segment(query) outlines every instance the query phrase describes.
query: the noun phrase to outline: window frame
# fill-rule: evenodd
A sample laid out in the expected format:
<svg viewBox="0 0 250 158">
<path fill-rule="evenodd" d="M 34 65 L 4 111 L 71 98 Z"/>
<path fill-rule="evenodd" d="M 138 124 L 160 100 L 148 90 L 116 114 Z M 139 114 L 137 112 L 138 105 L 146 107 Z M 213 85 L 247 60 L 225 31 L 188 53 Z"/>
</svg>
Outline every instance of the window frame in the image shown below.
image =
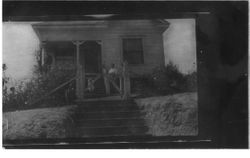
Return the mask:
<svg viewBox="0 0 250 158">
<path fill-rule="evenodd" d="M 121 54 L 120 52 L 121 59 L 120 57 L 121 61 L 121 64 L 124 60 L 124 51 L 123 40 L 126 39 L 141 39 L 142 49 L 142 63 L 138 63 L 136 64 L 130 63 L 128 62 L 129 65 L 133 66 L 137 66 L 144 65 L 145 63 L 145 41 L 144 41 L 146 36 L 144 35 L 123 35 L 121 36 L 120 37 L 120 43 L 121 49 L 120 47 L 121 51 L 120 50 Z"/>
</svg>

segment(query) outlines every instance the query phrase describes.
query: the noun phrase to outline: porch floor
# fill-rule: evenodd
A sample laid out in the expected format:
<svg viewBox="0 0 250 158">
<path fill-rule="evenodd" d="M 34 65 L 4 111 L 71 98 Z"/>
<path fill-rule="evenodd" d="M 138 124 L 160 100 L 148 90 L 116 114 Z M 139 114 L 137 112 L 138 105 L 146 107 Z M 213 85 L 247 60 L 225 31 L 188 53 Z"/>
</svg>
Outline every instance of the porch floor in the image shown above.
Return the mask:
<svg viewBox="0 0 250 158">
<path fill-rule="evenodd" d="M 121 96 L 122 95 L 112 95 L 114 96 L 110 96 L 95 98 L 88 98 L 81 100 L 77 100 L 75 101 L 79 103 L 86 102 L 92 102 L 101 101 L 99 102 L 104 101 L 121 101 L 123 100 Z M 139 94 L 132 94 L 130 95 L 132 99 L 133 98 L 139 96 Z"/>
</svg>

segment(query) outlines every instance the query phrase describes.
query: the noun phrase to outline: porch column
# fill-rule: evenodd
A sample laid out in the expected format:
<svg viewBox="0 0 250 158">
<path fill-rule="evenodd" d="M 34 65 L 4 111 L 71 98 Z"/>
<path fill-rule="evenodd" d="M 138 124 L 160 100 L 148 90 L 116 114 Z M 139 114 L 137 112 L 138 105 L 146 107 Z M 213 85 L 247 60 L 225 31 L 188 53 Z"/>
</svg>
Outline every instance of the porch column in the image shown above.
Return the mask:
<svg viewBox="0 0 250 158">
<path fill-rule="evenodd" d="M 45 62 L 45 48 L 46 42 L 42 41 L 40 44 L 41 52 L 40 58 L 41 62 L 41 66 L 43 66 Z"/>
<path fill-rule="evenodd" d="M 84 98 L 85 81 L 85 72 L 84 63 L 82 66 L 80 63 L 80 45 L 84 42 L 82 41 L 75 41 L 72 43 L 76 45 L 76 66 L 77 68 L 76 79 L 77 77 L 76 82 L 76 95 L 79 100 L 83 100 Z"/>
<path fill-rule="evenodd" d="M 110 95 L 110 85 L 109 81 L 107 77 L 108 77 L 108 73 L 106 68 L 105 68 L 103 65 L 102 70 L 104 81 L 106 95 Z"/>
<path fill-rule="evenodd" d="M 39 68 L 41 68 L 41 72 L 44 76 L 45 74 L 46 76 L 47 68 L 45 64 L 45 60 L 46 52 L 45 48 L 46 46 L 46 42 L 44 41 L 43 40 L 40 44 L 40 50 L 41 48 L 39 56 L 40 60 L 40 65 L 38 66 L 42 66 Z"/>
</svg>

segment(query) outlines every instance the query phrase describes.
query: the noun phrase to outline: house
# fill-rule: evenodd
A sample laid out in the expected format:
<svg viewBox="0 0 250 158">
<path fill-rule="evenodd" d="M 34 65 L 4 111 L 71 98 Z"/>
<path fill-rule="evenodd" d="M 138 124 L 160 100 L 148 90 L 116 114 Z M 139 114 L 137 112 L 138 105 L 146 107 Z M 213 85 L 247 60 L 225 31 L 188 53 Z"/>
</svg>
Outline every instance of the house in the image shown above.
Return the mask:
<svg viewBox="0 0 250 158">
<path fill-rule="evenodd" d="M 45 22 L 33 24 L 32 26 L 38 37 L 41 43 L 42 49 L 42 64 L 50 64 L 51 67 L 58 66 L 67 69 L 77 69 L 76 95 L 82 99 L 84 95 L 87 82 L 88 76 L 95 75 L 97 78 L 98 74 L 103 74 L 103 68 L 109 69 L 113 63 L 118 70 L 122 69 L 123 62 L 126 61 L 130 76 L 145 74 L 150 73 L 152 69 L 158 66 L 164 65 L 163 32 L 168 28 L 169 24 L 166 20 L 114 20 L 104 21 L 100 20 L 98 21 L 78 21 L 56 22 Z M 109 91 L 106 86 L 106 92 L 109 93 Z"/>
</svg>

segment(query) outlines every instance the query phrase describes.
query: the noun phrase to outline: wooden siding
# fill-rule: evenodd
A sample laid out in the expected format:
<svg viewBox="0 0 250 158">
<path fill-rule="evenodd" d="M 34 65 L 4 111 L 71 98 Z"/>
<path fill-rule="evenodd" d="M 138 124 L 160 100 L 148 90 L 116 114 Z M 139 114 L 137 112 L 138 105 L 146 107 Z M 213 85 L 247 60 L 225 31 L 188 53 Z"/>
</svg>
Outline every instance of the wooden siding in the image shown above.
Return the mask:
<svg viewBox="0 0 250 158">
<path fill-rule="evenodd" d="M 122 47 L 122 38 L 129 37 L 138 37 L 142 38 L 143 42 L 143 49 L 144 63 L 137 65 L 129 65 L 131 71 L 136 74 L 140 74 L 151 73 L 152 69 L 158 66 L 164 65 L 164 60 L 163 39 L 162 34 L 166 27 L 160 26 L 156 26 L 154 22 L 150 20 L 120 20 L 118 21 L 113 21 L 109 23 L 107 28 L 80 28 L 54 27 L 50 28 L 48 27 L 39 29 L 40 39 L 44 41 L 74 41 L 78 40 L 82 41 L 87 40 L 97 40 L 101 41 L 102 47 L 101 54 L 102 52 L 102 63 L 109 69 L 112 63 L 113 63 L 120 68 L 123 56 Z"/>
</svg>

